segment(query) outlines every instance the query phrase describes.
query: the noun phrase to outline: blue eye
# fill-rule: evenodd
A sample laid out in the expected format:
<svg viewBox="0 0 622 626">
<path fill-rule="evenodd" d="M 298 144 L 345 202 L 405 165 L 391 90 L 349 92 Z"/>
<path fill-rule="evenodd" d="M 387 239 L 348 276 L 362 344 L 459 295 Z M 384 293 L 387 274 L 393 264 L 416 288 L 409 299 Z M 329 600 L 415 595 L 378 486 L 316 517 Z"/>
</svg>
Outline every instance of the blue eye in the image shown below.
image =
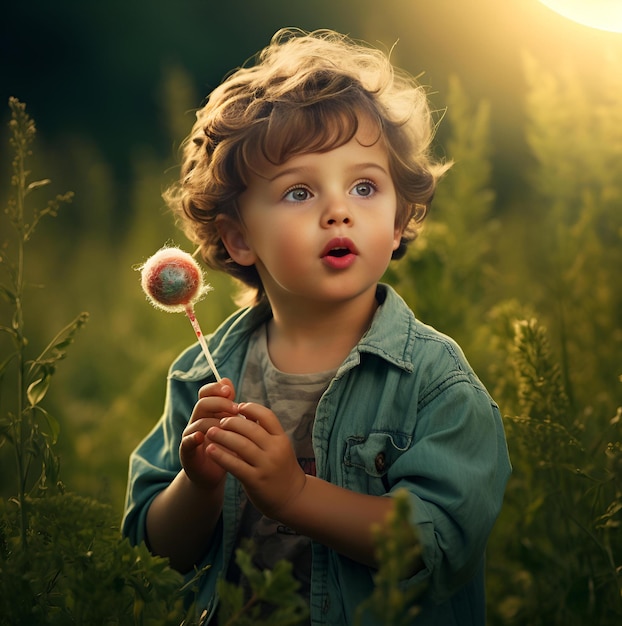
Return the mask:
<svg viewBox="0 0 622 626">
<path fill-rule="evenodd" d="M 376 188 L 374 184 L 368 181 L 358 182 L 353 188 L 352 191 L 353 195 L 364 197 L 368 197 L 374 194 Z"/>
<path fill-rule="evenodd" d="M 289 189 L 284 195 L 284 200 L 292 202 L 302 202 L 307 200 L 312 196 L 311 192 L 307 188 L 303 187 L 295 187 Z"/>
</svg>

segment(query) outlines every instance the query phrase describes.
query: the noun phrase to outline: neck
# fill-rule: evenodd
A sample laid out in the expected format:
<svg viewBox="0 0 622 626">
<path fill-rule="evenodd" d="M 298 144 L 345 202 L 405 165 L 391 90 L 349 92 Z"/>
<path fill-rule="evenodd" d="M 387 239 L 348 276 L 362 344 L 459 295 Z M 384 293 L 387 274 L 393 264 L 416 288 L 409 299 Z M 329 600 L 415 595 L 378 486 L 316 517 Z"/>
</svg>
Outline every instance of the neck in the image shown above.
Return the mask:
<svg viewBox="0 0 622 626">
<path fill-rule="evenodd" d="M 271 301 L 273 317 L 268 327 L 268 347 L 271 360 L 277 369 L 290 373 L 312 373 L 336 369 L 341 364 L 369 327 L 377 307 L 375 288 L 353 300 L 336 303 L 310 303 L 302 302 L 281 304 Z"/>
</svg>

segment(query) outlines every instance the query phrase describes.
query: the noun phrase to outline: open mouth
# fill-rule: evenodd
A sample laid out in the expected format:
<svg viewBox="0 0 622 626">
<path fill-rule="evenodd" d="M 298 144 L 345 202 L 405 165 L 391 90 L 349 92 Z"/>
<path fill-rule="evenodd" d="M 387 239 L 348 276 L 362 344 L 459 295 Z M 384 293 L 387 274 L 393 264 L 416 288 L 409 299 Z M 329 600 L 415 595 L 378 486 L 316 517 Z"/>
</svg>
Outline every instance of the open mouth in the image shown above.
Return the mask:
<svg viewBox="0 0 622 626">
<path fill-rule="evenodd" d="M 351 253 L 350 249 L 348 248 L 343 247 L 341 248 L 336 248 L 329 250 L 327 256 L 335 257 L 337 258 L 341 258 Z"/>
<path fill-rule="evenodd" d="M 333 269 L 340 270 L 350 267 L 357 260 L 358 252 L 355 245 L 349 238 L 341 237 L 335 237 L 326 246 L 321 255 L 324 263 L 329 267 Z"/>
<path fill-rule="evenodd" d="M 335 237 L 328 242 L 321 254 L 322 257 L 342 258 L 352 254 L 357 255 L 358 251 L 352 241 L 346 237 Z"/>
</svg>

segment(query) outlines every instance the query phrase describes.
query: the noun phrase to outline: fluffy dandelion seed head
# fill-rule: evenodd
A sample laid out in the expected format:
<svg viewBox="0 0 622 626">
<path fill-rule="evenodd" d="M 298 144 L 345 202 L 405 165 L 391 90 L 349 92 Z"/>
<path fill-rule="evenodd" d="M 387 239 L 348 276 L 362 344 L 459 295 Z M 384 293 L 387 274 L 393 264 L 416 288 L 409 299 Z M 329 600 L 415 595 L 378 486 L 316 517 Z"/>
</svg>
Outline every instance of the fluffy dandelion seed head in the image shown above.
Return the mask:
<svg viewBox="0 0 622 626">
<path fill-rule="evenodd" d="M 168 312 L 182 312 L 202 298 L 212 288 L 205 284 L 203 274 L 196 260 L 189 254 L 175 247 L 164 247 L 153 255 L 140 267 L 142 288 L 154 306 Z"/>
</svg>

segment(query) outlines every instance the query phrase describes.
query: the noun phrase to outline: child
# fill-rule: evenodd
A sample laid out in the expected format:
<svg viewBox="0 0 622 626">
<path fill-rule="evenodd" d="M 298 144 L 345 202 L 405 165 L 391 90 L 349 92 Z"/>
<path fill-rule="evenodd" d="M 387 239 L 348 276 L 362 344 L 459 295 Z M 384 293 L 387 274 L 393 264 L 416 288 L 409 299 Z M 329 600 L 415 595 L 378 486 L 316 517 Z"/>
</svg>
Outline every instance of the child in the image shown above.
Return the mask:
<svg viewBox="0 0 622 626">
<path fill-rule="evenodd" d="M 398 489 L 409 493 L 412 520 L 421 541 L 422 557 L 403 582 L 406 587 L 426 581 L 421 610 L 413 624 L 485 624 L 484 553 L 488 536 L 500 509 L 510 469 L 500 412 L 453 341 L 417 320 L 400 297 L 380 280 L 392 258 L 399 258 L 417 234 L 445 165 L 434 163 L 429 152 L 433 127 L 425 93 L 413 79 L 394 70 L 385 55 L 328 30 L 309 34 L 289 30 L 278 33 L 253 66 L 239 69 L 213 91 L 186 142 L 181 180 L 166 196 L 209 265 L 238 278 L 252 296 L 252 303 L 233 315 L 207 340 L 223 380 L 217 383 L 198 345 L 187 349 L 171 367 L 164 416 L 132 455 L 123 531 L 135 543 L 142 541 L 183 573 L 211 563 L 200 584 L 199 603 L 211 620 L 217 609 L 215 587 L 218 577 L 239 581 L 232 555 L 245 537 L 255 540 L 255 563 L 264 569 L 282 558 L 289 559 L 308 599 L 311 624 L 350 625 L 357 606 L 371 593 L 376 562 L 370 527 L 386 518 Z"/>
</svg>

